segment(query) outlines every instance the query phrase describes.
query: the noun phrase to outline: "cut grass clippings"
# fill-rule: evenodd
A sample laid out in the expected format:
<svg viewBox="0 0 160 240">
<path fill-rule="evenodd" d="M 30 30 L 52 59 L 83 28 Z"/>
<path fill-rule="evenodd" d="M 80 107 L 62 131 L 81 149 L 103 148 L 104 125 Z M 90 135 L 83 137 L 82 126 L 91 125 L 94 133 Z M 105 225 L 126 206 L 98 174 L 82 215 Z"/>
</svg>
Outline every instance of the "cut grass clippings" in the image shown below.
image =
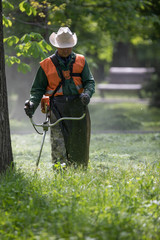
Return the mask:
<svg viewBox="0 0 160 240">
<path fill-rule="evenodd" d="M 5 240 L 15 239 L 20 240 L 50 239 L 89 240 L 135 239 L 138 240 L 159 239 L 160 233 L 160 159 L 160 134 L 155 134 L 134 135 L 126 134 L 105 134 L 93 135 L 91 140 L 90 157 L 90 163 L 87 171 L 80 169 L 74 169 L 70 168 L 66 170 L 57 172 L 53 172 L 51 163 L 50 152 L 49 136 L 47 136 L 39 168 L 36 176 L 34 173 L 36 160 L 40 146 L 40 142 L 41 138 L 35 134 L 22 136 L 18 135 L 12 135 L 12 145 L 16 166 L 16 170 L 12 172 L 8 172 L 5 176 L 1 176 L 0 185 L 0 239 Z"/>
</svg>

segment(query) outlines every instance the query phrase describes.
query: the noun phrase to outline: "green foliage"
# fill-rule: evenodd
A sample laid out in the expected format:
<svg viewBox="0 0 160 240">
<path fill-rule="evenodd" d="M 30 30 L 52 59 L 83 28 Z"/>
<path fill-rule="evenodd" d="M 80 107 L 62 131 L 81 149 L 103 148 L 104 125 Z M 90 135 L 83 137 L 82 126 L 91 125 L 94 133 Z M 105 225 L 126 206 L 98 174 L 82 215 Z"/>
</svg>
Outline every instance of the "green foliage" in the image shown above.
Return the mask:
<svg viewBox="0 0 160 240">
<path fill-rule="evenodd" d="M 26 34 L 21 38 L 22 43 L 23 42 L 26 43 L 33 40 L 38 41 L 42 40 L 44 38 L 38 33 L 30 32 L 32 33 Z"/>
<path fill-rule="evenodd" d="M 32 58 L 37 58 L 41 60 L 47 57 L 47 53 L 52 50 L 52 48 L 44 39 L 41 34 L 34 32 L 31 31 L 30 33 L 25 33 L 22 37 L 18 37 L 14 35 L 4 38 L 4 43 L 11 48 L 8 48 L 7 46 L 6 63 L 10 66 L 14 64 L 14 63 L 18 64 L 17 70 L 26 73 L 26 72 L 31 70 L 31 66 L 23 61 L 26 61 L 23 59 L 34 57 Z M 35 5 L 31 5 L 28 1 L 24 1 L 19 3 L 19 8 L 21 12 L 25 12 L 29 17 L 31 15 L 36 16 L 37 14 L 37 8 Z M 3 21 L 5 26 L 7 27 L 12 26 L 12 21 L 14 21 L 15 19 L 13 16 L 11 22 L 11 19 L 12 13 L 7 13 L 11 16 L 8 18 L 4 17 Z M 7 3 L 5 0 L 3 5 L 6 12 L 8 8 L 11 10 L 13 9 L 11 4 Z M 12 55 L 17 55 L 15 56 L 9 56 L 10 52 L 12 52 Z M 14 11 L 18 8 L 15 5 Z M 13 52 L 13 48 L 14 46 L 14 50 Z"/>
<path fill-rule="evenodd" d="M 51 49 L 51 47 L 43 40 L 39 42 L 33 41 L 29 41 L 25 43 L 20 44 L 16 46 L 17 54 L 17 56 L 22 56 L 20 55 L 27 57 L 31 57 L 43 59 L 48 56 L 45 53 L 45 52 L 48 53 L 48 50 L 46 49 Z"/>
<path fill-rule="evenodd" d="M 18 72 L 21 72 L 25 74 L 26 73 L 32 70 L 31 69 L 31 68 L 28 64 L 24 63 L 20 63 L 20 65 L 19 63 L 17 68 Z"/>
<path fill-rule="evenodd" d="M 12 135 L 12 141 L 15 161 L 17 170 L 12 172 L 8 172 L 5 176 L 1 176 L 0 183 L 0 235 L 1 239 L 28 239 L 32 240 L 37 239 L 73 239 L 77 240 L 98 239 L 106 240 L 107 239 L 154 239 L 158 240 L 160 232 L 159 227 L 159 208 L 160 204 L 159 199 L 160 190 L 159 185 L 159 153 L 160 134 L 134 135 L 121 135 L 117 134 L 97 135 L 93 135 L 91 141 L 90 163 L 88 171 L 84 171 L 80 169 L 75 170 L 71 168 L 61 172 L 53 172 L 49 156 L 50 150 L 48 136 L 44 150 L 38 173 L 34 176 L 35 163 L 36 155 L 40 145 L 39 137 L 35 135 Z"/>
<path fill-rule="evenodd" d="M 26 44 L 22 44 L 17 47 L 18 51 L 19 49 L 18 55 L 31 56 L 35 58 L 39 57 L 40 55 L 43 58 L 47 57 L 46 56 L 43 52 L 38 43 L 34 41 L 32 42 L 27 42 Z"/>
<path fill-rule="evenodd" d="M 2 7 L 5 9 L 13 10 L 14 9 L 14 5 L 10 3 L 10 2 L 6 0 L 2 0 Z"/>
<path fill-rule="evenodd" d="M 19 42 L 19 38 L 15 36 L 11 36 L 7 38 L 4 38 L 4 44 L 5 42 L 9 45 L 7 46 L 12 46 L 18 43 Z"/>
<path fill-rule="evenodd" d="M 43 51 L 48 53 L 48 50 L 49 52 L 53 50 L 54 49 L 50 46 L 52 45 L 49 45 L 44 39 L 40 41 L 39 44 L 39 45 Z"/>
<path fill-rule="evenodd" d="M 103 80 L 111 64 L 116 43 L 119 42 L 131 42 L 139 46 L 139 50 L 143 45 L 143 49 L 138 56 L 138 63 L 147 66 L 154 66 L 155 62 L 155 55 L 158 55 L 158 50 L 151 55 L 150 46 L 156 43 L 159 43 L 159 30 L 160 22 L 159 1 L 140 0 L 107 0 L 109 1 L 103 0 L 100 2 L 97 0 L 91 0 L 83 1 L 79 0 L 75 1 L 69 1 L 65 2 L 61 0 L 57 2 L 49 1 L 42 1 L 30 0 L 32 1 L 11 0 L 11 7 L 7 1 L 3 1 L 4 11 L 5 16 L 3 21 L 6 27 L 12 26 L 12 28 L 8 28 L 6 32 L 7 37 L 14 36 L 16 35 L 20 40 L 24 35 L 26 45 L 22 48 L 24 51 L 24 57 L 32 56 L 39 59 L 37 61 L 44 58 L 53 49 L 48 45 L 44 47 L 43 39 L 40 44 L 39 40 L 34 40 L 38 43 L 28 44 L 27 46 L 27 41 L 31 41 L 29 36 L 30 32 L 37 32 L 48 42 L 49 34 L 54 31 L 57 31 L 60 26 L 69 26 L 73 32 L 76 32 L 78 37 L 78 43 L 74 50 L 85 55 L 91 67 L 97 74 L 96 78 L 99 80 Z M 6 54 L 10 56 L 10 50 L 6 49 Z M 22 56 L 21 50 L 18 54 Z M 100 69 L 101 74 L 97 71 Z M 146 44 L 148 45 L 146 51 Z M 11 55 L 15 55 L 13 52 Z"/>
<path fill-rule="evenodd" d="M 12 25 L 12 21 L 8 18 L 4 16 L 3 17 L 3 25 L 8 28 L 9 27 L 13 26 Z"/>
<path fill-rule="evenodd" d="M 144 88 L 145 96 L 149 97 L 150 101 L 150 105 L 151 107 L 155 107 L 160 108 L 160 72 L 159 72 L 155 74 L 154 74 L 151 79 L 151 81 L 147 84 L 146 85 Z"/>
<path fill-rule="evenodd" d="M 20 64 L 21 63 L 20 59 L 14 56 L 9 56 L 5 55 L 5 60 L 8 66 L 11 66 L 16 63 Z"/>
<path fill-rule="evenodd" d="M 29 2 L 30 1 L 23 1 L 19 4 L 19 8 L 21 12 L 25 12 L 29 17 L 32 13 L 35 17 L 37 14 L 36 8 L 32 7 Z"/>
<path fill-rule="evenodd" d="M 26 34 L 19 39 L 19 38 L 15 36 L 11 36 L 7 38 L 4 39 L 4 43 L 11 47 L 14 45 L 15 45 L 16 56 L 8 56 L 7 54 L 5 59 L 8 66 L 11 66 L 16 63 L 18 66 L 17 68 L 18 72 L 26 73 L 29 71 L 31 71 L 31 66 L 30 66 L 22 61 L 20 57 L 26 57 L 31 58 L 29 57 L 37 58 L 41 59 L 41 60 L 48 56 L 45 54 L 52 50 L 52 47 L 44 40 L 42 36 L 38 33 L 31 32 L 30 34 Z"/>
</svg>

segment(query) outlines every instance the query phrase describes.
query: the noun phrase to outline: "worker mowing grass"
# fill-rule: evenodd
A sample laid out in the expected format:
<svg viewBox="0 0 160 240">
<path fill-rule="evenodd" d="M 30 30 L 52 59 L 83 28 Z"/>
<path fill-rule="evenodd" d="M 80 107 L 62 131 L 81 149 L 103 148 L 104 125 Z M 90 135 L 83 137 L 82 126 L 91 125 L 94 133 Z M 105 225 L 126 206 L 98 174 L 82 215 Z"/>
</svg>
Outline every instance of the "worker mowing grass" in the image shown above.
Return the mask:
<svg viewBox="0 0 160 240">
<path fill-rule="evenodd" d="M 62 121 L 57 125 L 51 129 L 51 145 L 52 161 L 55 166 L 58 163 L 62 164 L 87 167 L 89 159 L 90 131 L 90 117 L 87 104 L 88 105 L 92 96 L 95 91 L 95 81 L 84 56 L 73 52 L 73 48 L 77 43 L 77 37 L 75 33 L 72 33 L 68 27 L 61 27 L 56 34 L 54 31 L 49 38 L 51 44 L 57 48 L 54 54 L 41 62 L 30 92 L 30 99 L 25 102 L 25 111 L 28 116 L 32 117 L 40 102 L 43 96 L 49 96 L 50 102 L 50 110 L 49 115 L 51 124 L 63 117 L 72 117 L 74 118 L 82 116 L 85 112 L 85 117 L 79 121 L 69 120 L 71 121 L 66 120 Z"/>
</svg>

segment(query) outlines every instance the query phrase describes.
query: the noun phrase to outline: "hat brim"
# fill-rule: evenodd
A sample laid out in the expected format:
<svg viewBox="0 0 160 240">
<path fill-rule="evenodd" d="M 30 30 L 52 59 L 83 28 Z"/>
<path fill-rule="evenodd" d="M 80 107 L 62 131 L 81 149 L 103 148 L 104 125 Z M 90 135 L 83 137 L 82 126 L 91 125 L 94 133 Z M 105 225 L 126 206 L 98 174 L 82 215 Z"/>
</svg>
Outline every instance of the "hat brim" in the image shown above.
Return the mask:
<svg viewBox="0 0 160 240">
<path fill-rule="evenodd" d="M 74 47 L 77 43 L 77 37 L 75 33 L 72 35 L 72 41 L 73 39 L 72 43 L 58 43 L 56 40 L 56 36 L 58 35 L 54 32 L 50 35 L 49 40 L 50 42 L 54 47 L 59 48 L 70 48 Z"/>
</svg>

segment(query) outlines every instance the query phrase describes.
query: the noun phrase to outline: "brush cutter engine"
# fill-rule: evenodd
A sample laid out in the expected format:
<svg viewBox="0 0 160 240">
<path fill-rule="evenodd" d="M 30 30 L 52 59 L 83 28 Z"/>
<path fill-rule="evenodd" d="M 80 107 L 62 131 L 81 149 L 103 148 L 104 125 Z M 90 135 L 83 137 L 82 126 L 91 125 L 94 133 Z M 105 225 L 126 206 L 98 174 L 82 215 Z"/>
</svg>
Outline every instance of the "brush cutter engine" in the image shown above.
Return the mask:
<svg viewBox="0 0 160 240">
<path fill-rule="evenodd" d="M 50 111 L 50 100 L 49 96 L 46 96 L 44 94 L 41 100 L 41 111 L 42 113 L 46 113 Z"/>
</svg>

